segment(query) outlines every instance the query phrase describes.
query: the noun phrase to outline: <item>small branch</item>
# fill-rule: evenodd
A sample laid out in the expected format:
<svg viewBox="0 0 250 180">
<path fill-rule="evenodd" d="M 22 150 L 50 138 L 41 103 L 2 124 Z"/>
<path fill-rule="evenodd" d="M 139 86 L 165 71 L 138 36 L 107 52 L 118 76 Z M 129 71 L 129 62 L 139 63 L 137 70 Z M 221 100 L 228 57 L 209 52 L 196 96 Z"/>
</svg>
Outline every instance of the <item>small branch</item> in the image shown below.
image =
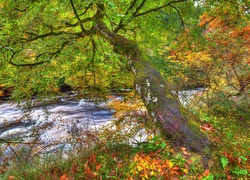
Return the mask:
<svg viewBox="0 0 250 180">
<path fill-rule="evenodd" d="M 143 0 L 141 4 L 137 7 L 135 12 L 133 14 L 134 18 L 135 16 L 144 5 L 146 2 L 146 0 Z"/>
<path fill-rule="evenodd" d="M 94 3 L 90 3 L 87 7 L 86 9 L 85 7 L 85 11 L 81 14 L 79 14 L 79 17 L 85 14 L 86 14 L 86 13 L 88 10 L 93 4 Z"/>
<path fill-rule="evenodd" d="M 137 14 L 136 13 L 134 17 L 138 17 L 149 13 L 157 11 L 168 6 L 171 6 L 171 4 L 176 3 L 183 2 L 187 0 L 176 0 L 178 1 L 173 1 L 158 7 L 151 9 L 141 13 Z"/>
<path fill-rule="evenodd" d="M 171 5 L 168 5 L 171 7 L 176 10 L 176 11 L 178 14 L 181 21 L 181 28 L 182 26 L 184 30 L 185 28 L 184 22 L 179 11 L 175 6 Z"/>
<path fill-rule="evenodd" d="M 33 6 L 29 7 L 25 7 L 24 9 L 20 9 L 16 7 L 16 8 L 13 9 L 15 10 L 23 13 L 24 12 L 25 12 L 30 9 L 30 10 L 35 7 L 35 3 Z M 30 2 L 33 3 L 33 2 L 34 1 Z"/>
<path fill-rule="evenodd" d="M 84 33 L 86 30 L 84 28 L 80 18 L 76 10 L 74 5 L 73 0 L 70 0 L 71 5 L 73 9 L 74 13 L 80 24 L 81 29 Z"/>
<path fill-rule="evenodd" d="M 42 64 L 43 64 L 48 61 L 42 61 L 34 63 L 21 64 L 17 64 L 11 61 L 10 60 L 10 64 L 15 65 L 13 66 L 18 66 L 22 67 L 27 66 L 36 66 Z"/>
<path fill-rule="evenodd" d="M 65 33 L 66 32 L 62 31 L 60 32 L 54 33 L 56 32 L 51 32 L 39 35 L 32 32 L 24 32 L 26 33 L 30 35 L 36 36 L 34 38 L 30 38 L 26 39 L 24 37 L 25 40 L 30 41 L 35 41 L 35 40 L 51 36 L 58 36 Z"/>
<path fill-rule="evenodd" d="M 91 42 L 92 42 L 92 48 L 93 54 L 92 58 L 92 62 L 94 77 L 94 85 L 96 85 L 96 81 L 95 68 L 95 64 L 96 50 L 96 44 L 93 38 Z"/>
<path fill-rule="evenodd" d="M 39 144 L 44 144 L 46 143 L 41 143 L 27 142 L 26 143 L 24 142 L 10 141 L 0 138 L 0 141 L 2 141 L 7 144 L 9 145 L 10 144 L 22 144 L 26 145 Z"/>
</svg>

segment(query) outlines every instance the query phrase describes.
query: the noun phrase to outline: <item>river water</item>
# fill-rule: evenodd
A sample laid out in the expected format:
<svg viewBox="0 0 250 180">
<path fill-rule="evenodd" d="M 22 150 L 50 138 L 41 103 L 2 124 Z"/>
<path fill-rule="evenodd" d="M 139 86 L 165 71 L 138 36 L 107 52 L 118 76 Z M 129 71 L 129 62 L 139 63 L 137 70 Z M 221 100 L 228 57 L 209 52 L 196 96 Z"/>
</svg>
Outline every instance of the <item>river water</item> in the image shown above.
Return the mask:
<svg viewBox="0 0 250 180">
<path fill-rule="evenodd" d="M 113 111 L 105 107 L 105 102 L 95 102 L 91 100 L 77 98 L 75 94 L 72 94 L 67 97 L 57 97 L 58 100 L 44 111 L 42 107 L 33 108 L 31 112 L 25 112 L 19 108 L 18 108 L 16 104 L 12 104 L 9 102 L 0 103 L 0 146 L 0 164 L 6 158 L 15 156 L 19 156 L 16 153 L 26 146 L 33 146 L 35 145 L 41 149 L 41 147 L 47 147 L 42 149 L 42 151 L 51 151 L 65 145 L 66 142 L 69 141 L 69 137 L 72 137 L 78 133 L 87 130 L 95 131 L 98 126 L 103 125 L 113 119 Z"/>
<path fill-rule="evenodd" d="M 0 103 L 0 164 L 12 157 L 17 158 L 21 156 L 19 152 L 24 151 L 28 151 L 27 147 L 32 148 L 36 147 L 40 153 L 43 152 L 53 151 L 62 147 L 69 141 L 69 137 L 73 138 L 80 132 L 87 130 L 95 131 L 100 126 L 114 119 L 113 117 L 114 111 L 111 110 L 105 107 L 106 102 L 95 102 L 91 100 L 77 98 L 76 94 L 70 94 L 66 97 L 57 97 L 57 101 L 50 105 L 46 111 L 40 106 L 33 108 L 31 112 L 26 112 L 17 107 L 17 105 L 9 102 L 4 102 Z M 180 102 L 185 106 L 195 94 L 201 91 L 201 89 L 197 90 L 185 91 L 180 91 L 175 94 L 178 95 Z M 121 99 L 120 95 L 114 97 Z"/>
</svg>

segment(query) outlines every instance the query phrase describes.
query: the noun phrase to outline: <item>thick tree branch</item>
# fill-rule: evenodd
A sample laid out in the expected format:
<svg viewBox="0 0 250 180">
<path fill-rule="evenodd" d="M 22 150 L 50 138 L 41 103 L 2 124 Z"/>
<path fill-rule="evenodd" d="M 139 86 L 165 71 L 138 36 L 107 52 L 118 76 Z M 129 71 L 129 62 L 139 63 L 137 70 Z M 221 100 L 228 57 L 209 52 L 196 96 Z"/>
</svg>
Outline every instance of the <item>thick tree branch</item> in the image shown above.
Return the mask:
<svg viewBox="0 0 250 180">
<path fill-rule="evenodd" d="M 121 29 L 124 27 L 123 21 L 124 23 L 124 18 L 122 18 L 118 24 L 119 25 L 115 28 L 114 32 L 116 33 Z M 137 1 L 138 0 L 133 0 L 130 4 L 130 5 L 127 9 L 124 15 L 127 16 L 129 12 L 135 5 Z"/>
<path fill-rule="evenodd" d="M 15 54 L 16 55 L 19 51 L 20 53 L 20 50 L 18 51 L 11 50 L 12 54 L 9 61 L 10 64 L 16 66 L 23 67 L 28 66 L 30 67 L 40 65 L 45 63 L 49 61 L 40 61 L 32 63 L 26 63 L 20 64 L 13 62 Z M 61 47 L 56 51 L 48 53 L 48 52 L 38 54 L 35 59 L 36 61 L 40 58 L 46 55 L 50 56 L 49 57 L 49 59 L 51 59 L 56 56 L 66 47 L 69 42 L 70 41 L 64 41 L 66 42 L 62 43 Z"/>
<path fill-rule="evenodd" d="M 140 10 L 144 5 L 145 4 L 147 0 L 143 0 L 140 5 L 136 8 L 136 10 L 133 14 L 134 17 Z"/>
<path fill-rule="evenodd" d="M 42 39 L 48 37 L 53 37 L 63 35 L 67 35 L 77 38 L 77 37 L 81 37 L 90 36 L 94 34 L 95 30 L 93 28 L 89 30 L 84 32 L 70 32 L 62 31 L 56 32 L 52 31 L 47 33 L 41 34 L 40 35 L 32 32 L 27 31 L 25 32 L 26 34 L 32 36 L 27 38 L 23 38 L 20 40 L 24 40 L 30 42 L 40 39 Z"/>
<path fill-rule="evenodd" d="M 9 63 L 14 66 L 34 66 L 42 64 L 46 62 L 47 61 L 43 61 L 32 63 L 18 64 L 14 62 L 13 61 L 13 60 L 16 54 L 20 52 L 22 50 L 15 51 L 12 49 L 7 49 L 12 52 L 11 56 L 9 60 Z"/>
</svg>

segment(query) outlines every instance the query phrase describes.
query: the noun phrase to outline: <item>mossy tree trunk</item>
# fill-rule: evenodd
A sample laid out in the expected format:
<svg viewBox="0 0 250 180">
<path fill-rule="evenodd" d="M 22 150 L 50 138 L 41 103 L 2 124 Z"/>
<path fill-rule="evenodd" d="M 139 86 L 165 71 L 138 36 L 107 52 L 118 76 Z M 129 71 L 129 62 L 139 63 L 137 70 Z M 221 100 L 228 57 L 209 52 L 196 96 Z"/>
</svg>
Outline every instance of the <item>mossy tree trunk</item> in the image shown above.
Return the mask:
<svg viewBox="0 0 250 180">
<path fill-rule="evenodd" d="M 153 67 L 148 58 L 139 47 L 137 43 L 111 31 L 104 22 L 99 21 L 97 24 L 97 32 L 101 37 L 107 41 L 113 46 L 113 50 L 117 53 L 121 54 L 127 59 L 133 73 L 135 77 L 134 85 L 136 90 L 144 102 L 150 116 L 157 122 L 158 122 L 163 133 L 170 139 L 171 139 L 175 147 L 185 147 L 190 151 L 195 152 L 203 156 L 204 156 L 204 150 L 208 148 L 209 143 L 207 137 L 198 129 L 193 120 L 194 116 L 190 113 L 181 105 L 177 99 L 168 88 L 166 82 L 157 70 Z"/>
</svg>

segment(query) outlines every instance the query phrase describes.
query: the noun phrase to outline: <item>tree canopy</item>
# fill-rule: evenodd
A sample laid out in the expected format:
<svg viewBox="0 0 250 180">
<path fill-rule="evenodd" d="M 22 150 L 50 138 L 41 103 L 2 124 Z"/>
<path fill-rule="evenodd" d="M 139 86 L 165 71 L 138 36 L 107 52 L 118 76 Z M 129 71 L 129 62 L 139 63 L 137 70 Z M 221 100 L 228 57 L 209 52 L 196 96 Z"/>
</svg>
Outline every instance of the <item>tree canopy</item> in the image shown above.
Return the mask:
<svg viewBox="0 0 250 180">
<path fill-rule="evenodd" d="M 47 94 L 53 92 L 57 92 L 62 83 L 66 83 L 71 86 L 80 89 L 85 89 L 89 87 L 105 91 L 115 84 L 116 88 L 127 87 L 131 87 L 131 76 L 126 70 L 128 66 L 124 58 L 113 52 L 112 47 L 99 37 L 96 25 L 98 18 L 102 19 L 111 30 L 137 42 L 146 50 L 150 53 L 156 54 L 158 50 L 153 47 L 160 46 L 173 40 L 174 35 L 174 31 L 179 31 L 184 22 L 180 11 L 187 11 L 192 7 L 192 2 L 178 1 L 165 1 L 161 2 L 155 1 L 55 1 L 47 3 L 36 1 L 6 1 L 1 3 L 1 66 L 2 70 L 1 77 L 1 82 L 9 86 L 15 86 L 12 96 L 17 99 L 21 99 L 35 94 Z M 101 3 L 105 8 L 101 14 L 97 15 L 97 10 Z M 167 32 L 168 28 L 172 29 L 173 33 Z"/>
</svg>

